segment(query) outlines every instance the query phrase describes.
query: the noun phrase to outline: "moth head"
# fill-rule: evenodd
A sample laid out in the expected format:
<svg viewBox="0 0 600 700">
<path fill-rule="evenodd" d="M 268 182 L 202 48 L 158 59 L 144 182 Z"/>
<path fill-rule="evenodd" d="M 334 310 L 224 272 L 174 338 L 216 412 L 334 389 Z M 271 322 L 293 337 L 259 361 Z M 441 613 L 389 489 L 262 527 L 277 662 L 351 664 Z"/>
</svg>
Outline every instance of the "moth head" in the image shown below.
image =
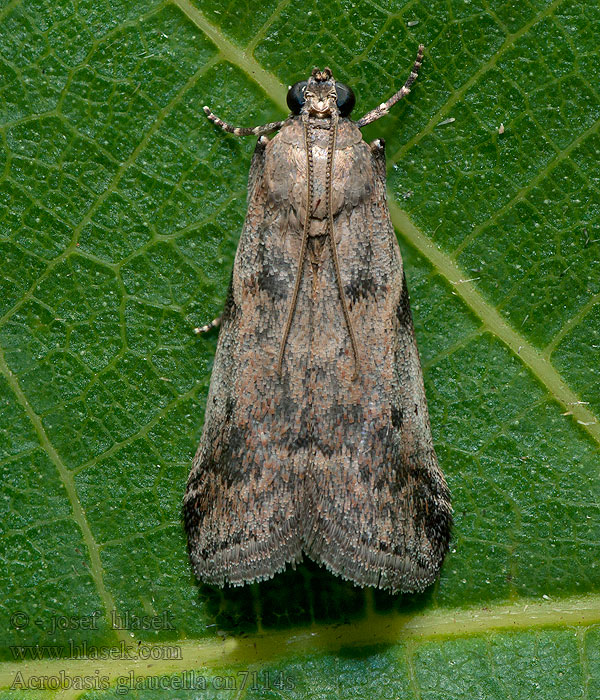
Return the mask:
<svg viewBox="0 0 600 700">
<path fill-rule="evenodd" d="M 352 111 L 355 103 L 355 97 L 351 88 L 335 80 L 329 67 L 322 70 L 315 68 L 307 81 L 300 81 L 290 87 L 287 96 L 287 104 L 293 114 L 298 115 L 305 112 L 310 116 L 321 118 L 326 118 L 335 113 L 342 117 L 348 117 Z"/>
</svg>

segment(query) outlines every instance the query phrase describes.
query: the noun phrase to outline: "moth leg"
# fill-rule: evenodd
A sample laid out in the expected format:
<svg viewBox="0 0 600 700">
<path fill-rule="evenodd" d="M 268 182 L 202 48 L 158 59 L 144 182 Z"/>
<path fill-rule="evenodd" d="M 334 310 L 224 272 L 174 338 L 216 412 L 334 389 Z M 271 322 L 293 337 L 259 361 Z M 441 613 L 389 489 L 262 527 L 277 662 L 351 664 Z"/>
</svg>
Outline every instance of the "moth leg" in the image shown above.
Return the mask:
<svg viewBox="0 0 600 700">
<path fill-rule="evenodd" d="M 222 315 L 215 318 L 210 323 L 200 327 L 194 328 L 193 330 L 195 334 L 199 335 L 207 332 L 213 328 L 221 326 Z"/>
<path fill-rule="evenodd" d="M 260 135 L 269 133 L 282 127 L 285 121 L 278 121 L 254 127 L 236 127 L 222 120 L 213 113 L 207 105 L 203 109 L 206 114 L 208 119 L 228 133 L 232 133 L 238 136 L 251 135 Z"/>
<path fill-rule="evenodd" d="M 373 155 L 373 161 L 376 167 L 376 172 L 380 179 L 385 183 L 386 173 L 385 144 L 384 138 L 378 138 L 371 142 L 369 145 Z"/>
<path fill-rule="evenodd" d="M 386 102 L 381 104 L 376 108 L 366 114 L 355 123 L 360 128 L 375 121 L 388 113 L 390 108 L 402 98 L 409 94 L 411 86 L 417 78 L 423 59 L 424 45 L 420 44 L 415 62 L 412 68 L 410 75 L 401 89 L 396 93 Z"/>
<path fill-rule="evenodd" d="M 257 184 L 262 181 L 262 175 L 264 168 L 265 154 L 265 150 L 269 140 L 266 136 L 262 135 L 258 139 L 252 159 L 248 178 L 247 195 L 249 202 Z"/>
<path fill-rule="evenodd" d="M 199 335 L 207 332 L 213 328 L 226 324 L 234 311 L 235 305 L 233 295 L 233 270 L 232 268 L 228 291 L 223 311 L 221 315 L 212 320 L 209 324 L 194 329 L 194 332 Z"/>
</svg>

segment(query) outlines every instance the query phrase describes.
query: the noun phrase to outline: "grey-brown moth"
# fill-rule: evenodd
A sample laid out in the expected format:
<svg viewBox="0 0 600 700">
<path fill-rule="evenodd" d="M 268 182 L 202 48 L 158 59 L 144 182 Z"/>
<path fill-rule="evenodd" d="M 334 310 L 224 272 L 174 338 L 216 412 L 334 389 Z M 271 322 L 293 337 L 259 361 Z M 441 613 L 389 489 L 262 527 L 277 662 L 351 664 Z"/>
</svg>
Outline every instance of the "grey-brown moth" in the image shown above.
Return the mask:
<svg viewBox="0 0 600 700">
<path fill-rule="evenodd" d="M 314 69 L 310 78 L 291 87 L 286 98 L 292 114 L 286 120 L 252 128 L 236 128 L 222 121 L 205 106 L 207 117 L 230 134 L 259 136 L 250 169 L 247 214 L 236 253 L 231 282 L 223 314 L 208 397 L 203 434 L 189 477 L 182 508 L 191 562 L 197 577 L 207 583 L 237 585 L 267 579 L 305 555 L 354 584 L 383 587 L 393 592 L 422 590 L 436 578 L 448 548 L 452 518 L 449 491 L 435 454 L 401 256 L 386 202 L 384 142 L 379 139 L 367 145 L 359 129 L 386 114 L 391 106 L 408 94 L 422 64 L 422 45 L 407 83 L 391 98 L 355 122 L 349 118 L 355 101 L 351 89 L 335 80 L 330 69 Z"/>
</svg>

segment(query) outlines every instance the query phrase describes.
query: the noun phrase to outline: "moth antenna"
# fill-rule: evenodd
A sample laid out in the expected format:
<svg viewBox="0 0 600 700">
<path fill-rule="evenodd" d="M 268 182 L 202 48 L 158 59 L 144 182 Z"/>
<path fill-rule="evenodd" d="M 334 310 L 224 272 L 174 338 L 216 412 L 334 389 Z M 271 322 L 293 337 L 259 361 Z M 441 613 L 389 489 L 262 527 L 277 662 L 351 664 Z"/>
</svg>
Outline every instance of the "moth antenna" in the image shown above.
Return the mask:
<svg viewBox="0 0 600 700">
<path fill-rule="evenodd" d="M 356 122 L 356 126 L 361 128 L 375 121 L 388 113 L 390 108 L 401 99 L 410 93 L 410 89 L 417 78 L 422 64 L 424 49 L 424 45 L 420 44 L 418 50 L 417 56 L 409 76 L 402 88 L 396 93 L 386 102 L 381 104 L 376 108 L 366 114 Z"/>
<path fill-rule="evenodd" d="M 212 112 L 208 106 L 204 106 L 203 109 L 208 119 L 228 133 L 232 133 L 237 136 L 254 135 L 263 135 L 274 131 L 282 127 L 285 121 L 278 121 L 254 127 L 236 127 L 222 120 Z"/>
</svg>

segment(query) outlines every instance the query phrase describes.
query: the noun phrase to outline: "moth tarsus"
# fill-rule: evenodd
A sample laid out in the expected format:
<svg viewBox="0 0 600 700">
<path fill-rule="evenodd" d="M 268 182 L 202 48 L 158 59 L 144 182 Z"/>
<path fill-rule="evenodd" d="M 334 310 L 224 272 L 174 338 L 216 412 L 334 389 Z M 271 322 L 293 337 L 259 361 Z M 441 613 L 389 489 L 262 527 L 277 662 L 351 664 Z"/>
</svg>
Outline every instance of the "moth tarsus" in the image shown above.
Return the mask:
<svg viewBox="0 0 600 700">
<path fill-rule="evenodd" d="M 409 92 L 422 64 L 422 45 L 408 79 L 400 91 L 355 122 L 349 119 L 355 100 L 351 89 L 335 80 L 330 69 L 314 69 L 311 76 L 289 88 L 287 100 L 291 113 L 287 120 L 250 128 L 233 127 L 204 107 L 209 120 L 232 134 L 259 136 L 250 169 L 247 211 L 223 314 L 208 397 L 203 434 L 189 476 L 183 507 L 190 559 L 197 576 L 206 583 L 239 585 L 269 578 L 306 555 L 354 584 L 378 586 L 394 592 L 422 590 L 436 578 L 448 548 L 452 518 L 449 492 L 434 451 L 403 266 L 386 201 L 384 140 L 365 143 L 359 128 L 378 119 Z"/>
<path fill-rule="evenodd" d="M 210 323 L 200 327 L 193 328 L 194 333 L 198 335 L 206 333 L 212 329 L 220 326 L 221 322 L 221 316 L 214 318 Z"/>
</svg>

